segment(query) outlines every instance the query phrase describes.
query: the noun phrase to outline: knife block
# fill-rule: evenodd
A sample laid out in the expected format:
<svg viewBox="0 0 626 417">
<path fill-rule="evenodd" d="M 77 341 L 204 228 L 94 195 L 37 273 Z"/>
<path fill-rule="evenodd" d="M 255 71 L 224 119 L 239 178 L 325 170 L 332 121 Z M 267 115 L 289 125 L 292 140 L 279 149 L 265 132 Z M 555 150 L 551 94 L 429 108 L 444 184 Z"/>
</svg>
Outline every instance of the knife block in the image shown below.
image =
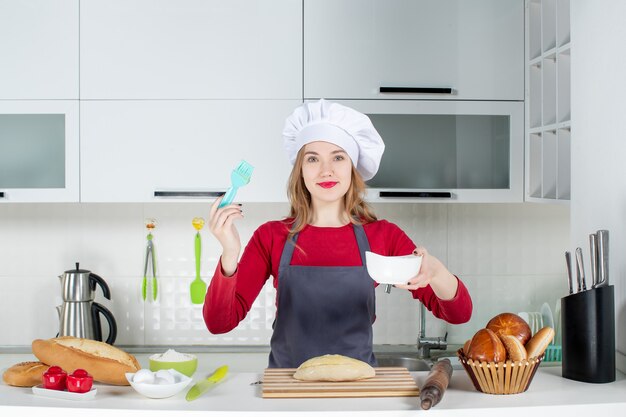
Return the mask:
<svg viewBox="0 0 626 417">
<path fill-rule="evenodd" d="M 561 299 L 562 351 L 562 377 L 583 382 L 596 383 L 606 383 L 615 381 L 616 377 L 615 362 L 615 327 L 614 286 L 604 286 L 569 295 Z"/>
</svg>

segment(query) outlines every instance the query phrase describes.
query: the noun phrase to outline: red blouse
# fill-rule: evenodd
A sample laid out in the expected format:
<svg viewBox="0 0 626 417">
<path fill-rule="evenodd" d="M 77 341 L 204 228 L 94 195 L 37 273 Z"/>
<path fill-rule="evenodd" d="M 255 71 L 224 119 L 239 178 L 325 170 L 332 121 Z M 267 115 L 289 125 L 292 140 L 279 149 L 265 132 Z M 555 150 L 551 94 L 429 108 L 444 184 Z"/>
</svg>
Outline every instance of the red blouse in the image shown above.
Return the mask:
<svg viewBox="0 0 626 417">
<path fill-rule="evenodd" d="M 270 221 L 260 226 L 254 233 L 243 253 L 235 273 L 230 277 L 225 277 L 222 272 L 221 260 L 218 264 L 208 289 L 203 308 L 203 316 L 208 329 L 212 334 L 225 333 L 235 328 L 246 316 L 256 298 L 269 277 L 273 276 L 273 286 L 277 288 L 279 278 L 278 269 L 282 252 L 289 231 L 287 221 Z M 325 266 L 358 266 L 363 264 L 359 253 L 355 235 L 351 224 L 341 227 L 317 227 L 308 225 L 299 233 L 297 244 L 302 250 L 295 249 L 290 265 Z M 442 300 L 437 297 L 430 286 L 411 291 L 413 298 L 418 299 L 437 317 L 453 324 L 460 324 L 469 321 L 472 311 L 472 303 L 470 295 L 461 280 L 458 280 L 458 288 L 455 297 L 450 300 Z M 380 220 L 363 225 L 372 252 L 388 256 L 410 255 L 416 246 L 398 226 L 385 220 Z"/>
</svg>

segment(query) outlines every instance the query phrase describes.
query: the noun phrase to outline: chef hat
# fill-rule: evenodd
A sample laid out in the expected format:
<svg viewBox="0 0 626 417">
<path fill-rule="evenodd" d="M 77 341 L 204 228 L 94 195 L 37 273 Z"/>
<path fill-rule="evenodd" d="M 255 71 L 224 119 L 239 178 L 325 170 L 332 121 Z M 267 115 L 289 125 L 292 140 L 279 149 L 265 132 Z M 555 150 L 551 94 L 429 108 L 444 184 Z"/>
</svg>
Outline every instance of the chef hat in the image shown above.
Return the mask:
<svg viewBox="0 0 626 417">
<path fill-rule="evenodd" d="M 365 181 L 371 179 L 377 172 L 385 146 L 383 141 L 370 120 L 366 115 L 343 105 L 322 99 L 318 101 L 305 103 L 296 109 L 286 120 L 283 132 L 284 147 L 293 166 L 298 152 L 306 144 L 317 141 L 323 141 L 332 143 L 344 149 L 352 161 L 352 162 Z"/>
</svg>

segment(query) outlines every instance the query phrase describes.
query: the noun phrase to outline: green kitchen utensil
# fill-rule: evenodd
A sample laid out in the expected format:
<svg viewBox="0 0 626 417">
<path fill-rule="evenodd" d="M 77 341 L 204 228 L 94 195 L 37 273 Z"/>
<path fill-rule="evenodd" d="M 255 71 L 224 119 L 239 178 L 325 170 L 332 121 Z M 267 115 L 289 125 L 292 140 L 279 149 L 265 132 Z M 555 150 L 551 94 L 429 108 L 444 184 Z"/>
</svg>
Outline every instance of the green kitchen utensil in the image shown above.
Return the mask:
<svg viewBox="0 0 626 417">
<path fill-rule="evenodd" d="M 191 300 L 193 304 L 203 304 L 205 298 L 207 287 L 205 283 L 200 276 L 201 250 L 201 238 L 200 231 L 204 225 L 205 222 L 203 218 L 199 217 L 195 217 L 192 221 L 192 226 L 196 229 L 195 242 L 195 255 L 196 277 L 191 283 L 190 290 Z"/>
<path fill-rule="evenodd" d="M 187 392 L 186 396 L 186 400 L 189 401 L 195 400 L 210 388 L 213 387 L 223 379 L 227 374 L 228 370 L 228 366 L 221 366 L 209 377 L 197 383 Z"/>
<path fill-rule="evenodd" d="M 244 160 L 242 160 L 238 166 L 232 171 L 231 176 L 231 182 L 232 184 L 225 194 L 218 208 L 221 208 L 229 204 L 231 204 L 239 188 L 249 183 L 254 167 Z"/>
<path fill-rule="evenodd" d="M 152 273 L 151 286 L 152 292 L 152 297 L 153 301 L 156 301 L 158 292 L 158 288 L 156 276 L 156 265 L 154 249 L 152 230 L 154 230 L 156 226 L 156 221 L 153 219 L 147 219 L 145 222 L 146 229 L 148 230 L 147 241 L 144 270 L 141 293 L 142 291 L 142 298 L 145 302 L 147 296 L 148 278 L 148 266 L 150 262 Z"/>
</svg>

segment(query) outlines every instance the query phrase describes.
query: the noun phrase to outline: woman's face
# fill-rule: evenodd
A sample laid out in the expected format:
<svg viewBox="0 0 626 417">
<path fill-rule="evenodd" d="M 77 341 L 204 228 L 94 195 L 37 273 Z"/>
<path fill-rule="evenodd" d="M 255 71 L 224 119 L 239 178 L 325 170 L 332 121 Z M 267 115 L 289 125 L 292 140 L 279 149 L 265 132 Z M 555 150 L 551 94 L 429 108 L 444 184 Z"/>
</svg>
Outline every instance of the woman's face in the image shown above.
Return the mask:
<svg viewBox="0 0 626 417">
<path fill-rule="evenodd" d="M 345 195 L 351 185 L 352 163 L 347 153 L 340 147 L 329 142 L 317 141 L 305 145 L 302 166 L 302 175 L 306 186 L 314 201 L 331 203 L 341 199 Z"/>
</svg>

